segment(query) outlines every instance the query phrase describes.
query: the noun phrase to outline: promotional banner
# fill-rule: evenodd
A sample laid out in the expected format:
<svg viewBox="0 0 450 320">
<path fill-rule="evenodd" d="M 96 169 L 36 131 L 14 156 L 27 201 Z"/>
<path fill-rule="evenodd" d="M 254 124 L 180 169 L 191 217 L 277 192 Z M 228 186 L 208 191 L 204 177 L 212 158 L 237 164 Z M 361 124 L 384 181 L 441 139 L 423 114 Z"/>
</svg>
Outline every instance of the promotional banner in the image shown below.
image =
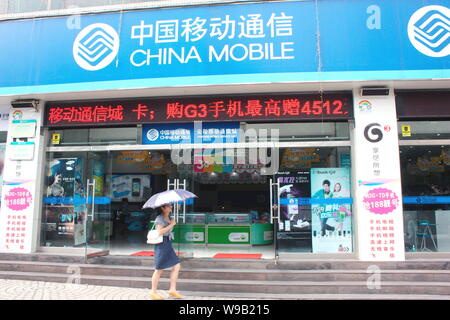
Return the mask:
<svg viewBox="0 0 450 320">
<path fill-rule="evenodd" d="M 397 0 L 383 1 L 361 0 L 323 0 L 319 1 L 276 1 L 257 3 L 199 6 L 129 11 L 36 19 L 9 20 L 0 22 L 0 38 L 5 43 L 0 54 L 0 94 L 14 94 L 92 90 L 93 86 L 98 90 L 195 85 L 207 85 L 293 81 L 336 81 L 386 79 L 425 79 L 450 77 L 450 51 L 448 23 L 450 15 L 448 0 Z"/>
<path fill-rule="evenodd" d="M 3 182 L 3 171 L 5 160 L 5 151 L 6 147 L 4 144 L 0 144 L 0 183 L 0 200 L 1 198 Z M 1 204 L 1 199 L 0 201 L 0 206 Z"/>
<path fill-rule="evenodd" d="M 152 128 L 164 130 L 164 136 L 177 136 L 170 139 L 175 143 L 184 139 L 189 139 L 194 129 L 196 139 L 204 139 L 207 144 L 210 135 L 231 135 L 226 129 L 234 129 L 236 125 L 218 122 L 260 121 L 309 120 L 307 121 L 340 120 L 352 119 L 353 107 L 353 100 L 350 92 L 340 93 L 324 93 L 317 94 L 267 94 L 229 95 L 224 96 L 216 95 L 208 95 L 199 97 L 181 96 L 175 96 L 160 98 L 144 98 L 65 102 L 50 102 L 46 104 L 46 110 L 44 120 L 45 126 L 56 127 L 129 124 L 147 123 L 155 126 L 147 126 L 143 136 L 145 144 L 151 142 L 159 137 L 155 131 L 147 137 L 147 132 Z M 200 121 L 208 131 L 205 133 L 199 132 L 188 123 Z M 157 123 L 171 123 L 167 126 L 158 126 Z M 218 134 L 214 130 L 210 133 L 210 129 L 219 129 Z M 219 132 L 224 128 L 226 132 Z M 237 135 L 231 131 L 232 136 Z M 178 130 L 174 133 L 169 132 Z"/>
<path fill-rule="evenodd" d="M 391 88 L 389 96 L 361 97 L 359 90 L 354 90 L 355 121 L 354 140 L 354 162 L 354 209 L 357 213 L 358 237 L 358 252 L 360 260 L 373 261 L 401 261 L 405 259 L 402 193 L 401 184 L 396 107 L 394 94 Z"/>
<path fill-rule="evenodd" d="M 284 148 L 283 154 L 281 159 L 281 163 L 280 167 L 283 169 L 298 169 L 296 170 L 303 169 L 309 169 L 315 164 L 319 163 L 321 161 L 319 152 L 317 152 L 317 148 Z"/>
<path fill-rule="evenodd" d="M 353 237 L 350 189 L 351 191 L 350 174 L 350 168 L 315 168 L 311 170 L 311 192 L 312 230 L 312 247 L 314 253 L 349 253 L 353 252 L 353 248 L 352 241 Z"/>
<path fill-rule="evenodd" d="M 159 175 L 168 174 L 177 168 L 170 159 L 170 153 L 169 155 L 156 151 L 121 151 L 113 154 L 112 172 L 117 173 L 145 173 L 155 175 Z"/>
<path fill-rule="evenodd" d="M 36 150 L 40 150 L 41 136 L 40 137 L 41 119 L 41 113 L 26 109 L 14 109 L 9 116 L 9 127 L 6 150 L 2 184 L 2 198 L 0 212 L 0 252 L 28 253 L 33 251 L 37 241 L 39 220 L 40 200 L 42 190 L 36 185 L 40 178 L 39 176 L 37 151 L 33 154 L 31 158 L 25 157 L 15 157 L 13 148 L 8 148 L 13 142 L 12 132 L 23 134 L 22 142 L 33 144 Z M 15 132 L 14 127 L 17 124 L 12 121 L 30 121 L 35 123 L 34 129 L 27 132 Z M 28 160 L 15 160 L 26 158 Z"/>
</svg>

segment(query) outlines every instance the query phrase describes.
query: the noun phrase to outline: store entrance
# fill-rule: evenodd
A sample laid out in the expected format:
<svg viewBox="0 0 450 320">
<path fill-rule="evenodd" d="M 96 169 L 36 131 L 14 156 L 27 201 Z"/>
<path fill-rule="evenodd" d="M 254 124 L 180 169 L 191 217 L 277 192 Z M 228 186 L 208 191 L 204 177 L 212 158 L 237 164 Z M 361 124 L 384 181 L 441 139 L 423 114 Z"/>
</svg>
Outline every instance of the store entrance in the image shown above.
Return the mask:
<svg viewBox="0 0 450 320">
<path fill-rule="evenodd" d="M 185 189 L 196 194 L 197 198 L 173 205 L 173 218 L 178 222 L 174 230 L 174 236 L 173 245 L 178 254 L 186 258 L 243 258 L 270 259 L 274 258 L 273 226 L 271 223 L 269 211 L 270 206 L 268 181 L 270 176 L 260 174 L 261 165 L 227 164 L 218 160 L 222 156 L 217 153 L 212 159 L 207 156 L 201 158 L 201 162 L 194 161 L 194 152 L 188 161 L 180 163 L 172 150 L 160 150 L 156 151 L 143 151 L 155 159 L 160 159 L 157 166 L 152 166 L 150 178 L 151 194 L 170 189 Z M 149 228 L 151 228 L 155 215 L 151 215 Z M 157 167 L 161 167 L 158 172 L 154 171 Z"/>
<path fill-rule="evenodd" d="M 193 257 L 208 258 L 247 258 L 270 259 L 274 258 L 273 226 L 270 217 L 270 199 L 269 181 L 271 176 L 260 174 L 261 167 L 256 165 L 231 165 L 209 161 L 204 158 L 202 164 L 178 164 L 178 177 L 174 181 L 174 186 L 180 186 L 196 194 L 198 197 L 176 207 L 177 217 L 179 222 L 175 229 L 175 243 L 181 252 L 190 252 Z"/>
</svg>

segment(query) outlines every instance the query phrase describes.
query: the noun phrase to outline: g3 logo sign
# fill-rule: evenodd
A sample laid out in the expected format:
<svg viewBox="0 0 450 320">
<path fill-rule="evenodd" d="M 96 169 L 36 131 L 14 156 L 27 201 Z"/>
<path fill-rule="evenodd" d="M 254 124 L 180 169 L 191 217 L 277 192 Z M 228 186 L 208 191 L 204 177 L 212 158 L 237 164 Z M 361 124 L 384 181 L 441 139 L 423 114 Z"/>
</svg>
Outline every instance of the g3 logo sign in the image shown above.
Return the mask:
<svg viewBox="0 0 450 320">
<path fill-rule="evenodd" d="M 112 62 L 118 54 L 120 41 L 117 33 L 114 28 L 106 24 L 100 23 L 95 23 L 84 28 L 77 36 L 73 45 L 73 55 L 76 62 L 83 69 L 90 71 L 96 71 L 104 68 Z"/>
<path fill-rule="evenodd" d="M 411 17 L 408 24 L 408 37 L 415 48 L 421 53 L 431 57 L 445 57 L 450 55 L 450 9 L 444 6 L 433 5 L 422 8 L 416 11 Z"/>
<path fill-rule="evenodd" d="M 381 129 L 381 125 L 377 123 L 372 123 L 368 125 L 367 125 L 364 130 L 364 136 L 366 139 L 368 141 L 372 143 L 376 143 L 382 140 L 383 136 L 383 133 Z"/>
</svg>

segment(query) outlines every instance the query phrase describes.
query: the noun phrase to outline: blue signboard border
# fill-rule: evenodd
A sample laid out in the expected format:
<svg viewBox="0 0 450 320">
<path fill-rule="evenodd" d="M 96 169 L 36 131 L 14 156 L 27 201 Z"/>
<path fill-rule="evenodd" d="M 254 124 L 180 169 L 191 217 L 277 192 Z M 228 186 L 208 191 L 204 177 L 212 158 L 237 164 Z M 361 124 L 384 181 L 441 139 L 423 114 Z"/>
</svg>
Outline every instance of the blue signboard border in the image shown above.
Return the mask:
<svg viewBox="0 0 450 320">
<path fill-rule="evenodd" d="M 319 74 L 314 72 L 298 73 L 275 73 L 220 75 L 180 77 L 155 78 L 89 82 L 46 85 L 29 86 L 7 87 L 0 88 L 0 95 L 38 94 L 51 93 L 58 93 L 78 91 L 93 91 L 93 87 L 97 91 L 105 90 L 151 88 L 200 86 L 207 85 L 231 85 L 277 83 L 308 82 L 366 81 L 367 80 L 413 80 L 443 78 L 450 78 L 450 70 L 444 69 L 439 70 L 405 70 L 389 71 L 323 72 Z"/>
</svg>

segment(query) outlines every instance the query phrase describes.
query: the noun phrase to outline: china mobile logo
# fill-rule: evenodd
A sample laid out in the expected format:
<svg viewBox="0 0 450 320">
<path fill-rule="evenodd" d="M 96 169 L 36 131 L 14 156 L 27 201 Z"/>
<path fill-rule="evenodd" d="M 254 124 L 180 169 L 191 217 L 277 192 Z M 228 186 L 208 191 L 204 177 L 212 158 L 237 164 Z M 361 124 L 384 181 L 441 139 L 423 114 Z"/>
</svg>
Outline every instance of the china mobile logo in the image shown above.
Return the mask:
<svg viewBox="0 0 450 320">
<path fill-rule="evenodd" d="M 118 53 L 120 42 L 119 37 L 115 29 L 109 25 L 101 23 L 95 23 L 84 28 L 77 36 L 73 45 L 73 55 L 76 62 L 83 69 L 90 71 L 94 71 L 102 69 L 109 65 L 114 60 Z"/>
<path fill-rule="evenodd" d="M 416 11 L 411 17 L 408 24 L 408 35 L 411 42 L 416 49 L 423 54 L 432 57 L 445 57 L 450 55 L 450 9 L 442 6 L 433 5 L 424 7 Z"/>
<path fill-rule="evenodd" d="M 150 129 L 147 133 L 147 139 L 150 141 L 156 141 L 159 137 L 159 131 L 156 129 Z"/>
</svg>

